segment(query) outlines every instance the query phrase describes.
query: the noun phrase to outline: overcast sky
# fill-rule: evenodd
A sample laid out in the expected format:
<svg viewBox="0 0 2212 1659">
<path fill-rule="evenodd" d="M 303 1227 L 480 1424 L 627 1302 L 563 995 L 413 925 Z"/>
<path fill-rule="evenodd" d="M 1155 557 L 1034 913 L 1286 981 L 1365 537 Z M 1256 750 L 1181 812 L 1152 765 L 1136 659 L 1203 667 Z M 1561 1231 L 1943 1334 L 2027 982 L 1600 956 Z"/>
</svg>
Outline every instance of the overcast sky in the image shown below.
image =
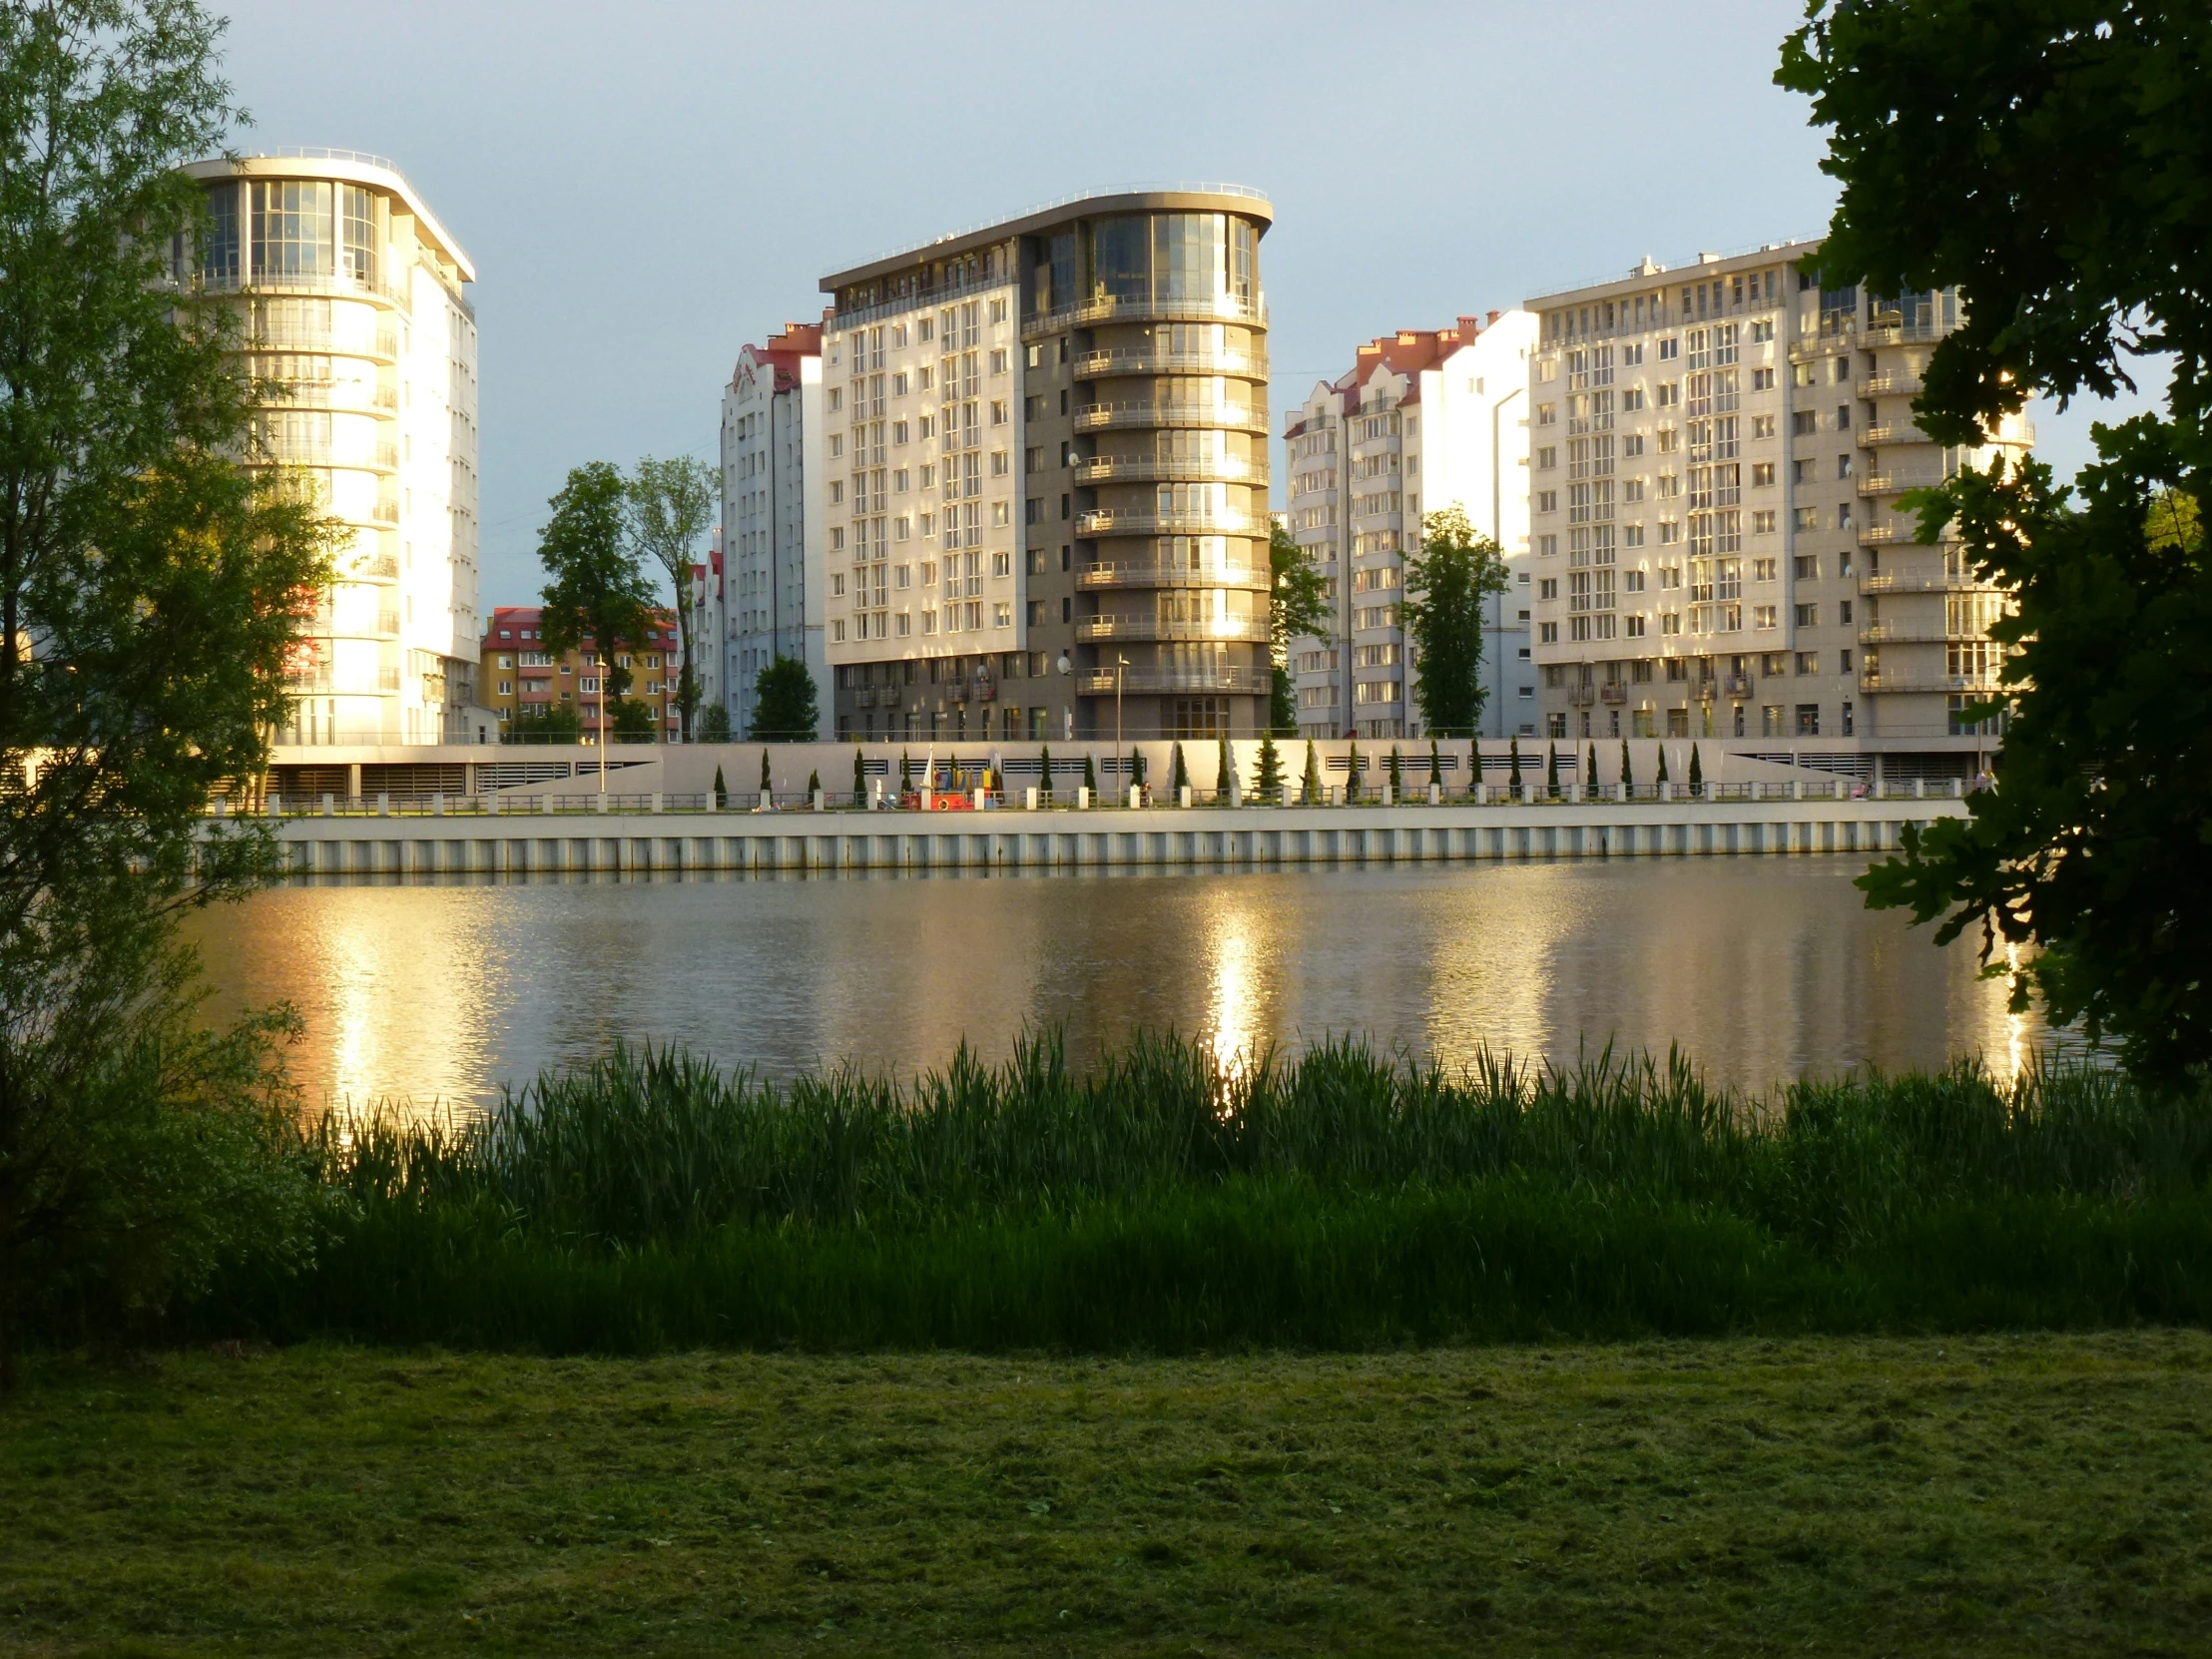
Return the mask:
<svg viewBox="0 0 2212 1659">
<path fill-rule="evenodd" d="M 721 390 L 743 342 L 819 312 L 824 272 L 1082 190 L 1149 181 L 1230 181 L 1264 189 L 1277 215 L 1262 251 L 1278 411 L 1348 365 L 1358 342 L 1397 327 L 1430 327 L 1632 266 L 1820 233 L 1834 198 L 1802 100 L 1770 84 L 1779 42 L 1803 15 L 1799 0 L 1713 0 L 1686 11 L 1621 0 L 1226 4 L 1200 0 L 904 6 L 852 0 L 831 7 L 668 0 L 380 0 L 372 6 L 305 0 L 209 0 L 229 15 L 228 76 L 255 121 L 236 146 L 328 145 L 391 157 L 474 260 L 481 348 L 483 607 L 531 601 L 541 583 L 534 552 L 545 503 L 572 464 L 684 452 L 715 457 Z M 2087 453 L 2087 412 L 2036 411 L 2044 453 L 2067 471 Z"/>
</svg>

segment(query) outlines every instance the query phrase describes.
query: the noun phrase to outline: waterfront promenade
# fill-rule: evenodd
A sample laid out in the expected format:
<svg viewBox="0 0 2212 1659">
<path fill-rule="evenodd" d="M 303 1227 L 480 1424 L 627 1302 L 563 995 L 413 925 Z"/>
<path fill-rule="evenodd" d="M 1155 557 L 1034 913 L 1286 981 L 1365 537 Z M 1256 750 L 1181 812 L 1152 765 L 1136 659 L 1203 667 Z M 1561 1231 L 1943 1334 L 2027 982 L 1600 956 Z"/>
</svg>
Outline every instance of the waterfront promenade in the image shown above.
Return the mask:
<svg viewBox="0 0 2212 1659">
<path fill-rule="evenodd" d="M 548 793 L 398 807 L 371 801 L 296 803 L 310 810 L 279 818 L 291 869 L 302 875 L 528 874 L 568 872 L 1174 868 L 1246 863 L 1265 866 L 1339 862 L 1858 852 L 1872 854 L 1897 848 L 1905 826 L 1964 814 L 1963 800 L 1931 794 L 1801 797 L 1735 789 L 1724 799 L 1557 800 L 1355 806 L 1006 807 L 976 810 L 819 810 L 806 806 L 714 811 L 700 798 Z"/>
</svg>

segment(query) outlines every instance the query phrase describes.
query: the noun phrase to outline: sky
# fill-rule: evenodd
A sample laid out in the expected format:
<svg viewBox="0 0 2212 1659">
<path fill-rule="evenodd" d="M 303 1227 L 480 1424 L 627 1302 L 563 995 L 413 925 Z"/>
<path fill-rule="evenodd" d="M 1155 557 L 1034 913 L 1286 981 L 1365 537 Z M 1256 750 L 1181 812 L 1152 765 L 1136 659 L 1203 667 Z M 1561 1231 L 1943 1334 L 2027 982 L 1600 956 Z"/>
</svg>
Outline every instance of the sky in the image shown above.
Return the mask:
<svg viewBox="0 0 2212 1659">
<path fill-rule="evenodd" d="M 209 1 L 232 20 L 224 49 L 235 100 L 253 116 L 234 148 L 322 145 L 391 157 L 477 267 L 484 607 L 533 601 L 542 580 L 534 554 L 548 499 L 578 463 L 717 451 L 720 395 L 743 343 L 820 313 L 824 273 L 1084 190 L 1165 181 L 1236 182 L 1268 193 L 1277 218 L 1262 247 L 1277 416 L 1376 334 L 1514 305 L 1533 294 L 1623 274 L 1646 254 L 1666 264 L 1821 233 L 1836 196 L 1805 101 L 1771 85 L 1780 41 L 1802 18 L 1801 0 L 1712 0 L 1685 13 L 1632 0 L 1312 3 L 1132 0 L 1079 8 L 1030 0 L 923 6 L 848 0 L 833 7 L 670 0 Z M 2066 474 L 2088 455 L 2090 409 L 2036 409 L 2041 451 Z"/>
</svg>

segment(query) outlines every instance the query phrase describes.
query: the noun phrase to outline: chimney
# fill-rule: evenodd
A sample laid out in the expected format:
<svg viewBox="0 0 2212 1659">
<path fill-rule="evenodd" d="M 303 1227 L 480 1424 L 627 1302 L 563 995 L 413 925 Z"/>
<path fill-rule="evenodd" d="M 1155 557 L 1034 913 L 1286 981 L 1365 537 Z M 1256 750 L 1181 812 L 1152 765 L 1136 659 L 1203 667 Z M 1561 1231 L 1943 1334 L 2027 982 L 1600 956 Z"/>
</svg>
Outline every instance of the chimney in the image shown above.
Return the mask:
<svg viewBox="0 0 2212 1659">
<path fill-rule="evenodd" d="M 1498 320 L 1502 314 L 1501 310 L 1493 308 L 1487 312 L 1487 320 L 1489 324 L 1494 325 Z"/>
</svg>

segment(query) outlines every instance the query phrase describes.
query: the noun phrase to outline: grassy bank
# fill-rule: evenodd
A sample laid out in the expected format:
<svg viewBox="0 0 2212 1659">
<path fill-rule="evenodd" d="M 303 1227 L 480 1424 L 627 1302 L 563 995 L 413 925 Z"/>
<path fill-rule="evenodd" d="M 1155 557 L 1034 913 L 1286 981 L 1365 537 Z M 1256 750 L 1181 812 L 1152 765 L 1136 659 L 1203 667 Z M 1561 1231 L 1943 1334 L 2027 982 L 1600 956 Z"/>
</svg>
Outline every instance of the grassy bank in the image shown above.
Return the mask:
<svg viewBox="0 0 2212 1659">
<path fill-rule="evenodd" d="M 1344 1349 L 1441 1341 L 1765 1332 L 2079 1328 L 2212 1319 L 2212 1110 L 2205 1101 L 2151 1099 L 2108 1070 L 2058 1069 L 2001 1085 L 1978 1071 L 1801 1084 L 1768 1101 L 1710 1089 L 1684 1061 L 1603 1060 L 1560 1074 L 1486 1063 L 1456 1077 L 1344 1044 L 1227 1072 L 1198 1044 L 1146 1038 L 1080 1073 L 1047 1041 L 990 1068 L 966 1058 L 907 1085 L 840 1072 L 780 1089 L 681 1056 L 626 1053 L 538 1081 L 459 1130 L 377 1118 L 325 1125 L 311 1149 L 331 1201 L 314 1265 L 298 1275 L 244 1261 L 185 1320 L 190 1335 L 290 1341 L 320 1337 L 562 1352 L 639 1352 L 695 1346 L 1187 1352 L 1259 1345 Z"/>
<path fill-rule="evenodd" d="M 2212 1339 L 2169 1332 L 2079 1337 L 1679 1342 L 1216 1360 L 747 1356 L 558 1360 L 301 1348 L 255 1358 L 173 1353 L 129 1374 L 44 1361 L 0 1412 L 0 1649 L 34 1655 L 865 1652 L 1088 1653 L 2189 1653 L 2212 1621 L 2212 1552 L 2198 1518 L 2212 1465 Z"/>
</svg>

